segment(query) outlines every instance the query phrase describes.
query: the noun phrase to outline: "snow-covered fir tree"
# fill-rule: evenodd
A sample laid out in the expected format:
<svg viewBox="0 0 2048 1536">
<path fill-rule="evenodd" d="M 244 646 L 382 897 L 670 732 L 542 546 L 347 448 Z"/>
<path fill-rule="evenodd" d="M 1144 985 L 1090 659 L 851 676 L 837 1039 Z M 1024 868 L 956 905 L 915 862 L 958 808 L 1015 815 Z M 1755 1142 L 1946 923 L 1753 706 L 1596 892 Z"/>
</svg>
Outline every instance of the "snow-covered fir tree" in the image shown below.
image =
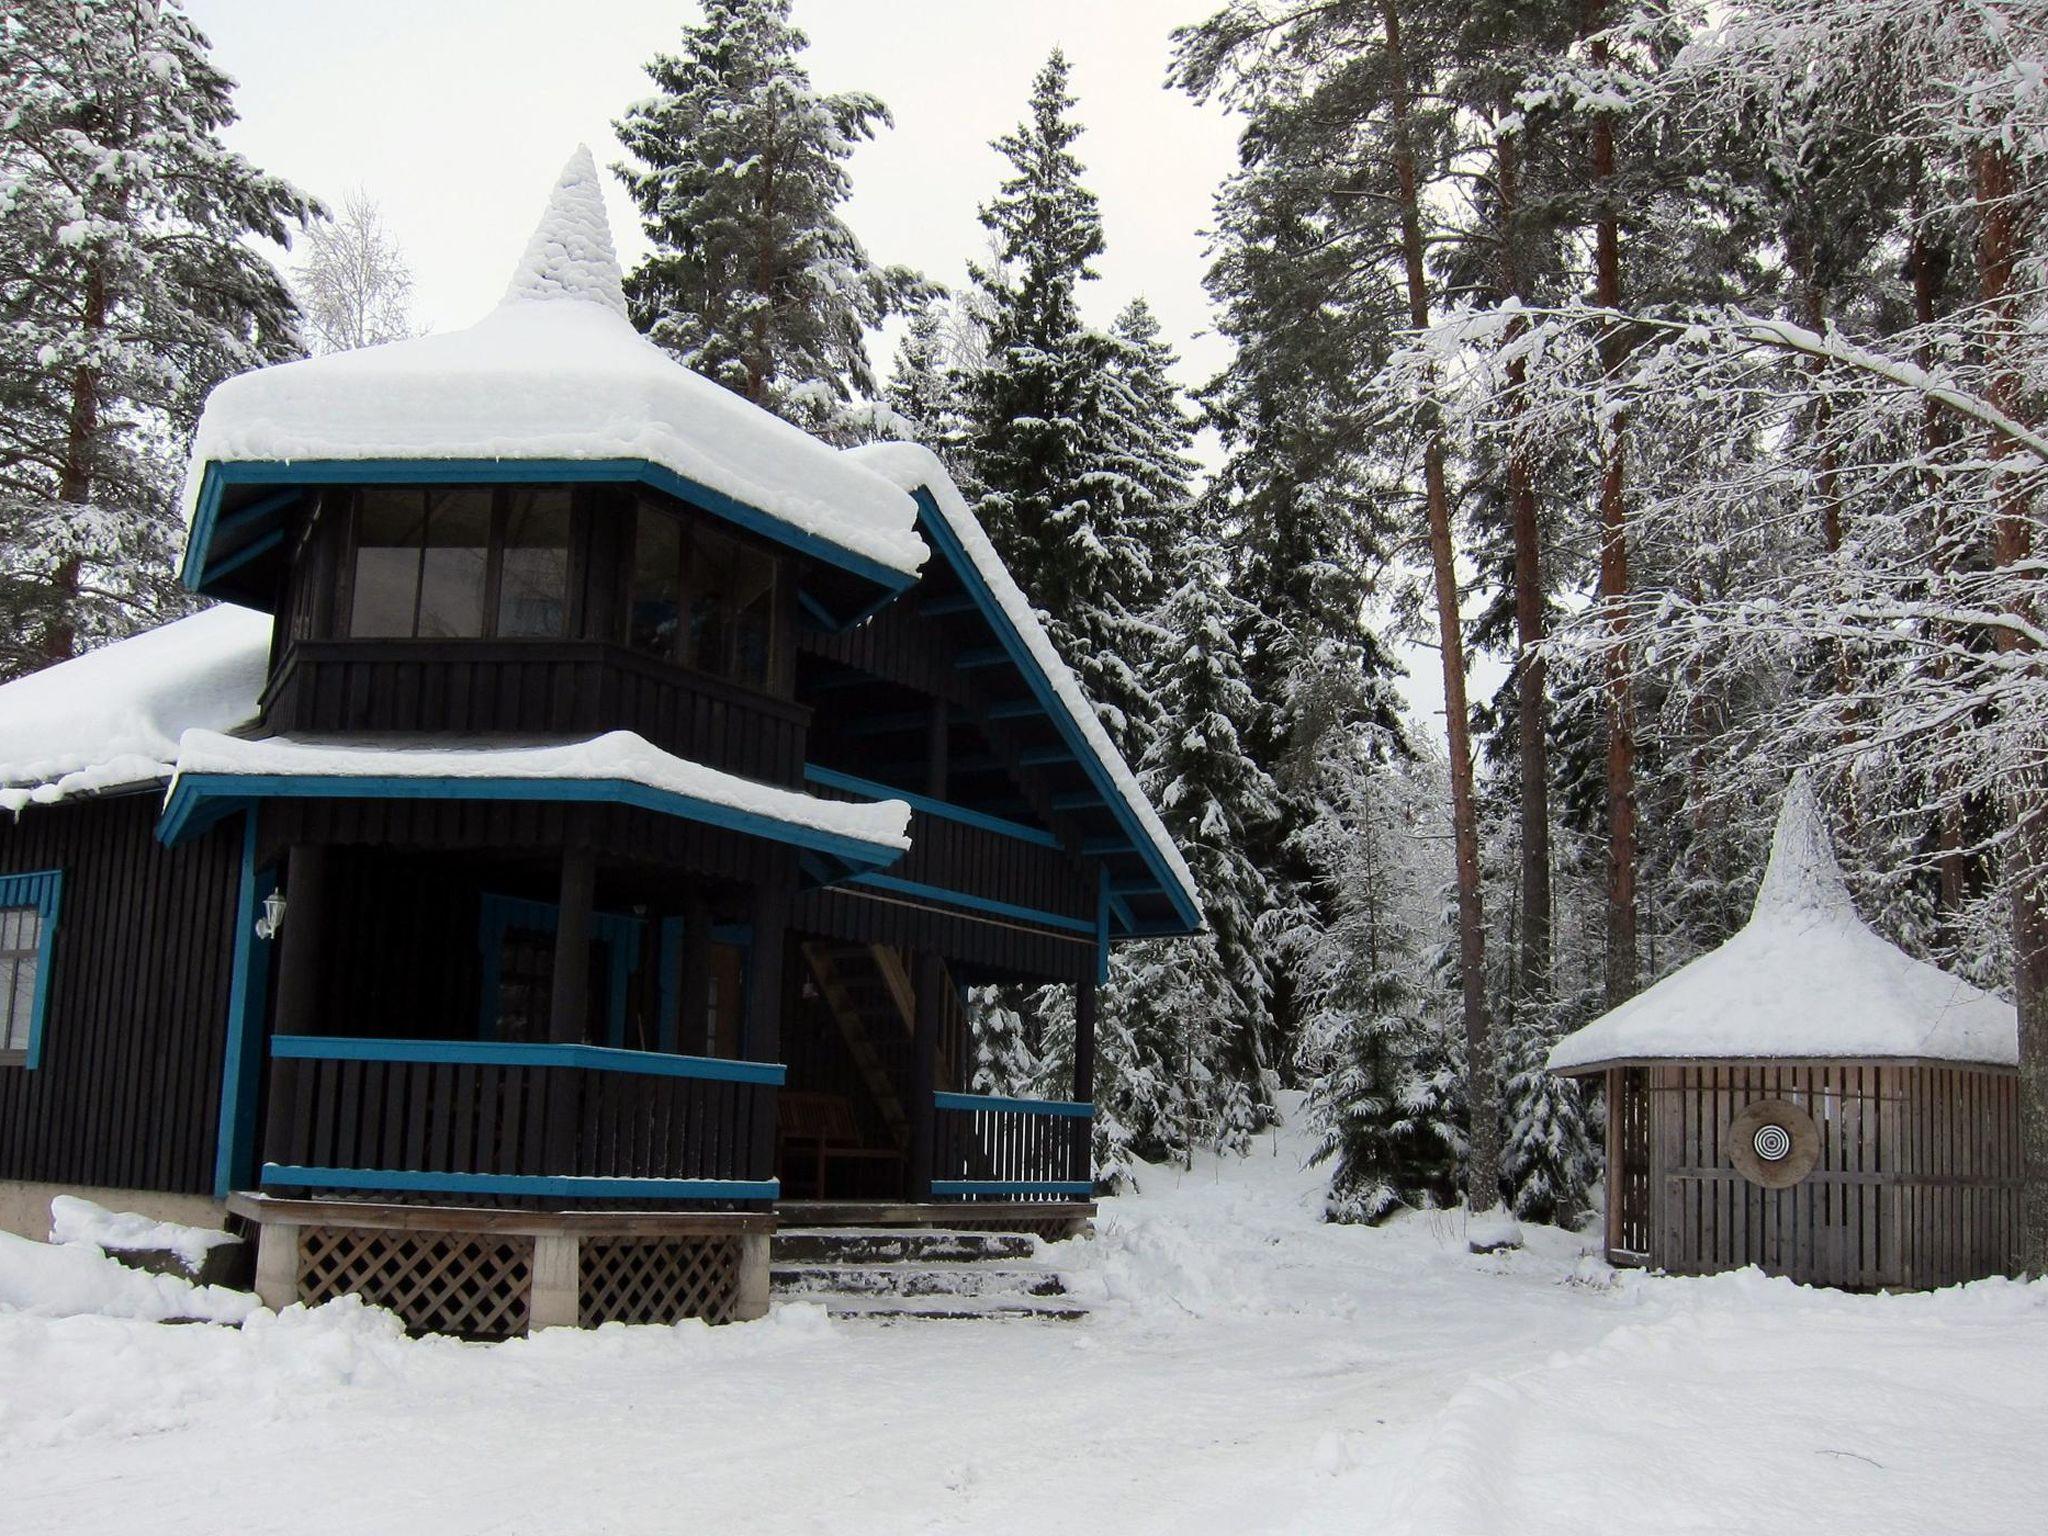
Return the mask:
<svg viewBox="0 0 2048 1536">
<path fill-rule="evenodd" d="M 857 145 L 891 123 L 885 104 L 866 92 L 820 94 L 799 61 L 808 39 L 791 21 L 789 0 L 705 0 L 701 21 L 685 26 L 678 52 L 657 54 L 646 67 L 657 93 L 631 106 L 614 126 L 631 160 L 620 168 L 653 249 L 625 281 L 634 323 L 680 360 L 752 401 L 811 428 L 839 433 L 846 406 L 876 394 L 865 345 L 870 331 L 929 291 L 909 268 L 876 264 L 839 213 L 851 192 L 847 163 Z"/>
<path fill-rule="evenodd" d="M 292 296 L 250 237 L 284 245 L 315 209 L 297 190 L 227 149 L 220 135 L 235 120 L 231 81 L 210 62 L 207 41 L 174 0 L 23 0 L 0 11 L 0 322 L 0 678 L 18 673 L 174 614 L 186 603 L 173 582 L 173 553 L 182 532 L 174 503 L 184 443 L 208 390 L 227 376 L 298 351 Z"/>
</svg>

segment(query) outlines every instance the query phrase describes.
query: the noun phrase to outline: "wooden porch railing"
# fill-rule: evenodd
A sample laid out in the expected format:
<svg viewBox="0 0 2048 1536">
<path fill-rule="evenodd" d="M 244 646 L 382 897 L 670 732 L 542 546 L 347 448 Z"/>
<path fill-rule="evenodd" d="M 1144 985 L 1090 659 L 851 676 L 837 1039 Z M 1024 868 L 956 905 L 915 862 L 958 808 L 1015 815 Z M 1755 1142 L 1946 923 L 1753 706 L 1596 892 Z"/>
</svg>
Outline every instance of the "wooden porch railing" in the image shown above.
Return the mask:
<svg viewBox="0 0 2048 1536">
<path fill-rule="evenodd" d="M 774 1175 L 776 1095 L 785 1075 L 783 1066 L 576 1045 L 280 1036 L 271 1041 L 272 1062 L 262 1184 L 274 1192 L 416 1193 L 556 1204 L 693 1204 L 771 1201 L 780 1192 Z"/>
<path fill-rule="evenodd" d="M 931 1192 L 935 1198 L 1085 1198 L 1094 1192 L 1091 1171 L 1092 1103 L 1032 1100 L 941 1092 L 934 1094 L 935 1114 Z"/>
</svg>

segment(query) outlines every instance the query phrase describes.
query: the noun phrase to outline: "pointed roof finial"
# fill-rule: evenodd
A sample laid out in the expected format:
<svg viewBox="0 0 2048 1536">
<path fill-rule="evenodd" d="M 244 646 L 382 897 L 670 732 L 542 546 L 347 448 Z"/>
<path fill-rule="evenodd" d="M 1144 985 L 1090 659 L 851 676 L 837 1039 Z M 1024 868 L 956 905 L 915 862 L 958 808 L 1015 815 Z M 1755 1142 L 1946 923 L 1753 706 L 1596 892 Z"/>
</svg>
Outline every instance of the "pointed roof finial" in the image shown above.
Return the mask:
<svg viewBox="0 0 2048 1536">
<path fill-rule="evenodd" d="M 544 213 L 516 267 L 504 298 L 506 303 L 568 299 L 578 299 L 603 305 L 624 318 L 627 313 L 620 269 L 603 204 L 599 173 L 589 147 L 580 144 L 561 172 Z"/>
<path fill-rule="evenodd" d="M 1770 856 L 1757 895 L 1751 919 L 1752 923 L 1768 914 L 1782 916 L 1847 911 L 1853 915 L 1854 907 L 1833 849 L 1826 818 L 1818 803 L 1807 769 L 1796 770 L 1783 796 Z"/>
</svg>

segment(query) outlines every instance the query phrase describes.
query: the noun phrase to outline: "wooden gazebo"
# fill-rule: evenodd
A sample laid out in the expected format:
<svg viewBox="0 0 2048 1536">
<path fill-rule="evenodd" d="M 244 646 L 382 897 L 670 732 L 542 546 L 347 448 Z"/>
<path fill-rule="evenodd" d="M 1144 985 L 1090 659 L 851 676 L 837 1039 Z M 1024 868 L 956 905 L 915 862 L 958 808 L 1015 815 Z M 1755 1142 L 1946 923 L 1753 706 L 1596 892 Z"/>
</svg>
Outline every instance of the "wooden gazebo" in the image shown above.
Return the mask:
<svg viewBox="0 0 2048 1536">
<path fill-rule="evenodd" d="M 1549 1060 L 1553 1072 L 1604 1079 L 1607 1107 L 1607 1249 L 1611 1262 L 1695 1275 L 1752 1266 L 1802 1282 L 1862 1289 L 1924 1289 L 2011 1271 L 2018 1254 L 2021 1172 L 2016 1089 L 2017 1021 L 2010 1004 L 1898 949 L 1861 922 L 1841 876 L 1818 805 L 1802 775 L 1788 789 L 1751 921 L 1729 941 L 1558 1043 Z"/>
</svg>

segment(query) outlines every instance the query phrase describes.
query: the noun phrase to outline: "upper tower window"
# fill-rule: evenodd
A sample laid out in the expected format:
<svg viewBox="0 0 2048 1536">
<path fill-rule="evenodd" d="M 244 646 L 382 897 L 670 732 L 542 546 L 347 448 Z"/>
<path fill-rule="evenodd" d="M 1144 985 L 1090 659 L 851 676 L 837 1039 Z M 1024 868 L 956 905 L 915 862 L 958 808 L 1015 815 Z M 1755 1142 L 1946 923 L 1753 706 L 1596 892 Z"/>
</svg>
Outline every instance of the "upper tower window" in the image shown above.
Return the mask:
<svg viewBox="0 0 2048 1536">
<path fill-rule="evenodd" d="M 362 490 L 356 506 L 348 633 L 355 637 L 477 638 L 560 638 L 567 629 L 570 516 L 569 491 L 539 488 L 378 488 Z"/>
<path fill-rule="evenodd" d="M 748 542 L 682 519 L 643 498 L 635 515 L 628 631 L 630 643 L 636 648 L 756 689 L 766 689 L 774 675 L 777 586 L 781 563 L 777 556 Z"/>
</svg>

